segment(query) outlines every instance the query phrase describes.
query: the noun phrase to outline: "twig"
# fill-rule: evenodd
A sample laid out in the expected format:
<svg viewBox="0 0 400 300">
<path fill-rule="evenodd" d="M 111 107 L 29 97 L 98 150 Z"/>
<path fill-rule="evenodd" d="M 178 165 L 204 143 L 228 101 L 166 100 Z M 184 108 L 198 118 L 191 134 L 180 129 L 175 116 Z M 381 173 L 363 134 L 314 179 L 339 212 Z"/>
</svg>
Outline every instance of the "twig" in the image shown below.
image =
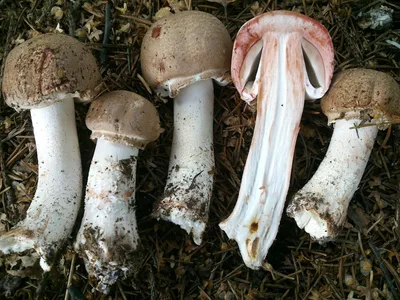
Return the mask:
<svg viewBox="0 0 400 300">
<path fill-rule="evenodd" d="M 103 41 L 103 45 L 108 43 L 109 38 L 111 30 L 111 2 L 109 1 L 108 0 L 106 5 L 105 12 L 105 23 Z M 107 54 L 108 50 L 106 47 L 102 47 L 100 54 L 100 59 L 101 65 L 104 69 L 104 66 L 107 61 Z"/>
<path fill-rule="evenodd" d="M 68 300 L 69 298 L 69 289 L 71 286 L 75 268 L 76 254 L 74 251 L 72 258 L 70 268 L 70 270 L 67 283 L 67 287 L 65 295 L 64 300 Z"/>
<path fill-rule="evenodd" d="M 1 174 L 6 192 L 5 192 L 7 200 L 6 202 L 6 206 L 10 208 L 10 205 L 15 203 L 15 196 L 12 188 L 11 187 L 10 181 L 6 171 L 5 160 L 4 155 L 3 144 L 4 143 L 0 142 L 0 164 Z"/>
<path fill-rule="evenodd" d="M 45 293 L 45 289 L 47 282 L 49 279 L 49 275 L 51 275 L 47 272 L 44 272 L 41 279 L 36 287 L 36 300 L 40 300 L 44 298 Z"/>
<path fill-rule="evenodd" d="M 75 15 L 79 14 L 79 8 L 80 10 L 82 0 L 79 0 L 75 1 L 69 1 L 69 11 L 70 9 L 68 16 L 69 34 L 71 36 L 75 36 L 76 24 L 75 18 L 76 19 Z"/>
<path fill-rule="evenodd" d="M 400 300 L 399 292 L 395 287 L 393 284 L 390 274 L 386 267 L 378 250 L 374 245 L 372 240 L 370 239 L 368 242 L 370 247 L 372 251 L 376 257 L 378 261 L 380 267 L 382 271 L 386 281 L 392 294 L 394 300 Z"/>
<path fill-rule="evenodd" d="M 123 299 L 123 300 L 127 300 L 127 298 L 124 292 L 120 283 L 121 282 L 117 282 L 117 286 L 119 290 L 119 292 L 120 292 Z"/>
</svg>

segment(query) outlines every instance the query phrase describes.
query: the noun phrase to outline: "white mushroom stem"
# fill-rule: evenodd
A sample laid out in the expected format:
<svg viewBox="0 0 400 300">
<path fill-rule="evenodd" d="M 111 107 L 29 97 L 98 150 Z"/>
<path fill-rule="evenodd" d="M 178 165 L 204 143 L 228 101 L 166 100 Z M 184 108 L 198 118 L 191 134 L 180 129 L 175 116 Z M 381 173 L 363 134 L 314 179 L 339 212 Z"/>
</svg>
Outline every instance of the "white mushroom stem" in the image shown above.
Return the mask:
<svg viewBox="0 0 400 300">
<path fill-rule="evenodd" d="M 40 256 L 40 264 L 45 271 L 49 271 L 51 265 L 54 261 L 56 253 L 68 238 L 73 228 L 79 210 L 82 192 L 82 180 L 81 161 L 75 121 L 74 102 L 72 98 L 66 98 L 62 101 L 43 108 L 31 110 L 31 114 L 34 131 L 39 169 L 37 190 L 28 210 L 26 218 L 8 232 L 0 236 L 0 250 L 5 253 L 20 252 L 29 249 L 35 249 Z"/>
<path fill-rule="evenodd" d="M 181 90 L 179 94 L 174 100 L 174 126 L 172 146 L 170 157 L 168 176 L 163 199 L 156 205 L 153 216 L 166 220 L 178 225 L 189 233 L 192 233 L 194 242 L 200 245 L 208 218 L 209 209 L 213 186 L 214 153 L 213 146 L 213 108 L 214 104 L 213 83 L 210 79 L 194 83 Z"/>
<path fill-rule="evenodd" d="M 258 269 L 262 264 L 277 234 L 289 186 L 294 150 L 304 103 L 306 73 L 302 51 L 300 44 L 301 36 L 296 33 L 292 33 L 271 35 L 268 39 L 264 40 L 262 52 L 257 75 L 258 93 L 256 122 L 251 145 L 242 178 L 238 199 L 235 207 L 229 218 L 220 223 L 221 229 L 225 231 L 229 238 L 236 240 L 246 266 L 253 269 Z"/>
<path fill-rule="evenodd" d="M 343 120 L 336 120 L 333 134 L 326 155 L 315 173 L 309 182 L 299 191 L 295 195 L 287 210 L 288 215 L 294 218 L 298 226 L 310 234 L 312 238 L 322 242 L 330 240 L 334 238 L 346 219 L 348 206 L 350 201 L 358 187 L 362 177 L 377 135 L 378 130 L 376 126 L 368 126 L 355 129 L 361 122 L 359 119 Z"/>
<path fill-rule="evenodd" d="M 99 280 L 98 289 L 107 294 L 109 286 L 116 282 L 119 276 L 124 275 L 131 269 L 133 259 L 129 257 L 137 248 L 139 238 L 135 213 L 136 158 L 138 154 L 137 148 L 115 143 L 99 137 L 89 171 L 85 200 L 84 217 L 76 240 L 75 247 L 85 260 L 86 267 L 90 276 L 94 276 Z"/>
</svg>

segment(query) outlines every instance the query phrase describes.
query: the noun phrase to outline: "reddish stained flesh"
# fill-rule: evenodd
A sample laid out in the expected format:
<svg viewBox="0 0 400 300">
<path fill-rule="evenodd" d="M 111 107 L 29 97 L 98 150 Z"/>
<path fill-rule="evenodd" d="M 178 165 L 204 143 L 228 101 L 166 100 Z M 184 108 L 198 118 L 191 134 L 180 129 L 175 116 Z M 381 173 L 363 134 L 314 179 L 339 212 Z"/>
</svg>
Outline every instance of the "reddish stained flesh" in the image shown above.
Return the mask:
<svg viewBox="0 0 400 300">
<path fill-rule="evenodd" d="M 152 38 L 158 38 L 160 36 L 161 30 L 162 27 L 160 26 L 155 26 L 157 27 L 153 28 L 152 33 Z"/>
<path fill-rule="evenodd" d="M 236 227 L 235 232 L 227 232 L 230 237 L 236 239 L 246 263 L 246 256 L 253 268 L 258 268 L 265 257 L 277 233 L 289 186 L 294 150 L 304 103 L 305 85 L 305 68 L 303 54 L 301 48 L 302 35 L 298 32 L 281 34 L 271 32 L 263 36 L 263 47 L 260 64 L 260 79 L 257 104 L 257 118 L 252 142 L 242 179 L 241 188 L 236 206 L 230 217 L 224 222 L 226 227 Z M 243 237 L 236 233 L 246 226 L 249 231 L 244 240 L 239 240 Z M 250 220 L 259 220 L 256 227 Z M 282 158 L 283 153 L 288 156 Z"/>
<path fill-rule="evenodd" d="M 245 83 L 240 76 L 240 72 L 247 54 L 251 48 L 262 38 L 264 39 L 270 33 L 274 33 L 283 34 L 293 32 L 297 32 L 305 39 L 317 48 L 324 60 L 325 72 L 325 90 L 329 87 L 333 71 L 333 45 L 328 32 L 324 26 L 317 21 L 304 15 L 298 13 L 286 11 L 275 11 L 263 14 L 252 19 L 242 26 L 235 40 L 232 59 L 231 72 L 233 81 L 239 93 L 243 92 Z"/>
<path fill-rule="evenodd" d="M 252 142 L 246 163 L 237 203 L 230 217 L 219 225 L 229 237 L 237 241 L 243 258 L 248 268 L 259 269 L 277 233 L 289 186 L 295 145 L 304 104 L 307 78 L 302 46 L 302 41 L 307 40 L 320 54 L 323 61 L 318 73 L 322 80 L 320 94 L 325 93 L 329 86 L 333 71 L 333 46 L 328 31 L 317 21 L 298 13 L 283 11 L 277 11 L 264 14 L 252 19 L 241 28 L 236 38 L 233 51 L 231 71 L 234 84 L 244 100 L 249 101 L 258 95 L 257 106 L 257 117 Z M 250 74 L 251 59 L 255 59 L 256 48 L 252 49 L 261 40 L 263 45 L 256 80 L 251 87 L 251 82 L 255 78 L 241 78 L 241 74 Z M 314 51 L 311 59 L 316 56 Z M 250 83 L 246 87 L 247 79 Z"/>
<path fill-rule="evenodd" d="M 44 86 L 45 82 L 43 82 L 43 78 L 42 77 L 45 69 L 48 68 L 51 63 L 54 56 L 54 55 L 51 49 L 47 48 L 46 48 L 42 51 L 41 55 L 41 59 L 39 61 L 39 66 L 38 64 L 37 68 L 39 71 L 39 76 L 38 83 L 39 81 L 38 88 L 41 89 L 37 92 L 43 96 L 45 93 L 46 87 Z"/>
</svg>

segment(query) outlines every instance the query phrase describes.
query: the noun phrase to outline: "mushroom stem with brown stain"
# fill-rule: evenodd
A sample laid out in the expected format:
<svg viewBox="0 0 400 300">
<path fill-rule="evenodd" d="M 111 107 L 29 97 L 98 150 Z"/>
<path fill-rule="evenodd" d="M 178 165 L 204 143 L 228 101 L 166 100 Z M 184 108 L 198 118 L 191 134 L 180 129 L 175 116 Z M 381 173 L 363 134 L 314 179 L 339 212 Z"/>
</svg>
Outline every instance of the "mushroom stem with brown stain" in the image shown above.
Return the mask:
<svg viewBox="0 0 400 300">
<path fill-rule="evenodd" d="M 361 180 L 372 150 L 379 129 L 385 129 L 393 118 L 400 115 L 400 87 L 392 77 L 385 73 L 366 69 L 349 69 L 338 74 L 335 79 L 329 91 L 321 100 L 321 104 L 324 114 L 328 116 L 328 124 L 334 123 L 334 129 L 326 155 L 313 176 L 303 188 L 296 193 L 287 209 L 288 215 L 294 218 L 298 226 L 310 234 L 311 238 L 322 243 L 332 240 L 338 235 L 346 219 L 348 206 Z"/>
<path fill-rule="evenodd" d="M 124 261 L 136 259 L 131 255 L 137 248 L 139 240 L 136 217 L 135 206 L 136 164 L 139 149 L 122 144 L 110 142 L 103 138 L 98 138 L 95 151 L 92 160 L 88 177 L 85 199 L 84 215 L 81 226 L 76 239 L 76 250 L 83 257 L 89 275 L 96 277 L 99 281 L 96 289 L 107 294 L 111 285 L 115 283 L 118 278 L 123 277 L 129 272 L 130 263 Z"/>
<path fill-rule="evenodd" d="M 43 270 L 47 271 L 51 268 L 48 260 L 52 261 L 57 251 L 68 237 L 74 224 L 80 205 L 82 189 L 81 161 L 75 121 L 74 103 L 72 98 L 67 98 L 62 101 L 43 108 L 30 110 L 34 132 L 39 168 L 38 183 L 34 198 L 30 205 L 25 219 L 19 223 L 10 231 L 0 236 L 0 250 L 5 253 L 14 252 L 19 252 L 35 248 L 41 258 L 40 262 Z"/>
<path fill-rule="evenodd" d="M 214 92 L 212 80 L 208 79 L 194 83 L 182 89 L 179 94 L 174 100 L 174 125 L 172 146 L 170 156 L 168 175 L 163 198 L 154 211 L 153 216 L 162 218 L 178 225 L 189 233 L 192 233 L 194 242 L 199 245 L 206 225 L 213 185 L 214 154 L 213 141 L 213 124 Z"/>
<path fill-rule="evenodd" d="M 289 186 L 293 156 L 305 98 L 314 99 L 321 97 L 329 86 L 333 68 L 333 49 L 330 37 L 326 29 L 315 20 L 293 12 L 277 11 L 258 16 L 245 24 L 240 30 L 235 41 L 232 60 L 232 74 L 233 80 L 243 100 L 250 102 L 258 95 L 257 104 L 257 116 L 252 140 L 243 175 L 237 203 L 231 215 L 219 225 L 230 238 L 236 240 L 245 263 L 249 268 L 257 269 L 261 266 L 277 234 Z"/>
<path fill-rule="evenodd" d="M 90 167 L 85 198 L 84 216 L 75 243 L 75 249 L 83 259 L 90 277 L 98 280 L 97 289 L 106 294 L 110 291 L 110 286 L 118 280 L 126 277 L 134 272 L 137 259 L 137 251 L 139 240 L 136 217 L 135 205 L 136 169 L 138 152 L 150 142 L 156 140 L 162 131 L 157 111 L 153 104 L 144 98 L 134 93 L 127 91 L 114 91 L 109 93 L 105 93 L 92 103 L 86 118 L 87 127 L 92 131 L 91 138 L 97 140 L 95 151 Z"/>
<path fill-rule="evenodd" d="M 159 219 L 166 220 L 178 225 L 192 235 L 195 243 L 200 244 L 208 221 L 209 209 L 212 195 L 214 170 L 213 129 L 213 112 L 214 98 L 213 81 L 221 85 L 227 85 L 231 80 L 229 72 L 232 47 L 231 38 L 227 30 L 220 20 L 208 13 L 197 11 L 185 11 L 178 14 L 172 14 L 160 19 L 151 26 L 143 39 L 141 51 L 142 72 L 147 83 L 161 96 L 174 98 L 174 124 L 173 137 L 167 181 L 163 195 L 155 205 L 153 216 Z"/>
<path fill-rule="evenodd" d="M 331 240 L 345 220 L 347 215 L 346 213 L 350 201 L 360 182 L 366 166 L 376 138 L 378 130 L 377 126 L 371 126 L 359 119 L 337 120 L 334 126 L 334 131 L 326 154 L 318 169 L 311 179 L 301 190 L 296 193 L 291 203 L 287 209 L 288 215 L 294 218 L 299 228 L 304 228 L 314 239 L 324 242 Z M 367 127 L 355 128 L 363 123 Z"/>
<path fill-rule="evenodd" d="M 80 152 L 75 120 L 74 98 L 83 101 L 91 101 L 97 95 L 101 81 L 101 77 L 97 67 L 95 58 L 83 45 L 72 37 L 56 34 L 46 34 L 35 37 L 23 43 L 12 50 L 8 56 L 5 65 L 2 89 L 7 104 L 19 110 L 24 109 L 30 109 L 36 145 L 38 164 L 38 183 L 36 191 L 28 210 L 25 219 L 20 222 L 9 231 L 0 235 L 0 249 L 3 253 L 20 252 L 31 249 L 36 251 L 40 257 L 40 264 L 44 271 L 49 271 L 57 256 L 57 252 L 70 236 L 81 204 L 82 186 L 82 176 Z"/>
</svg>

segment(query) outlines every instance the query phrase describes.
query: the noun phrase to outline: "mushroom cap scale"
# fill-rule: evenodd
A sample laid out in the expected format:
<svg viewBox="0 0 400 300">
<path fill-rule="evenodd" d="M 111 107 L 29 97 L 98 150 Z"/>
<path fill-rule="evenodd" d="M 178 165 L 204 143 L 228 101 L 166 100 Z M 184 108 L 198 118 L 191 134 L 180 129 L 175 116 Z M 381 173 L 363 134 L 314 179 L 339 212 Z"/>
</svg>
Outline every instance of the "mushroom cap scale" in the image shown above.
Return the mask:
<svg viewBox="0 0 400 300">
<path fill-rule="evenodd" d="M 55 102 L 60 101 L 67 97 L 73 97 L 82 102 L 89 102 L 93 100 L 99 92 L 102 82 L 102 78 L 97 66 L 96 60 L 89 50 L 80 42 L 74 38 L 63 34 L 44 34 L 33 38 L 15 47 L 9 54 L 6 60 L 2 88 L 5 100 L 8 105 L 17 109 L 28 109 L 45 107 Z"/>
<path fill-rule="evenodd" d="M 86 125 L 92 132 L 91 139 L 103 138 L 109 141 L 143 149 L 149 142 L 155 141 L 163 130 L 160 126 L 160 122 L 157 110 L 152 103 L 141 96 L 129 91 L 118 90 L 103 94 L 91 104 L 86 119 Z"/>
<path fill-rule="evenodd" d="M 349 119 L 354 118 L 367 119 L 374 118 L 373 122 L 379 125 L 380 123 L 389 121 L 400 115 L 400 85 L 389 75 L 383 72 L 367 69 L 355 68 L 343 71 L 336 75 L 329 90 L 321 100 L 321 104 L 322 110 L 327 117 L 329 124 L 334 122 L 338 119 Z M 386 127 L 384 124 L 378 128 L 384 129 Z"/>
<path fill-rule="evenodd" d="M 154 23 L 147 32 L 143 39 L 141 53 L 142 73 L 147 83 L 162 96 L 176 97 L 181 89 L 196 81 L 214 78 L 220 85 L 226 85 L 231 81 L 230 72 L 230 67 L 232 51 L 232 40 L 224 25 L 214 16 L 204 12 L 196 11 L 187 11 L 165 17 Z"/>
</svg>

